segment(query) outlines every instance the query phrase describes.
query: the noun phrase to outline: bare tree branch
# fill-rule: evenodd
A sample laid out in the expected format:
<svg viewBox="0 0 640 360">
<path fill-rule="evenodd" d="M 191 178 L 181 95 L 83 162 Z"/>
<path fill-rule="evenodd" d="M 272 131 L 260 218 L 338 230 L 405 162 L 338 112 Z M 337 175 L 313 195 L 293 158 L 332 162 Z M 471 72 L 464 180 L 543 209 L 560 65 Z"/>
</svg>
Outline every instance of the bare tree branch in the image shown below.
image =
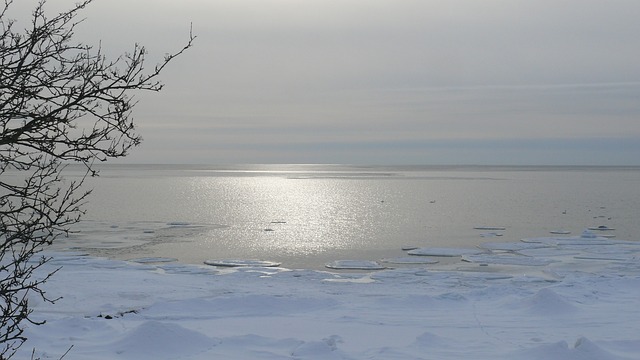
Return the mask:
<svg viewBox="0 0 640 360">
<path fill-rule="evenodd" d="M 83 215 L 83 205 L 90 193 L 81 189 L 85 177 L 97 175 L 93 167 L 94 162 L 126 156 L 129 149 L 140 144 L 141 138 L 136 131 L 131 114 L 136 103 L 133 93 L 140 90 L 159 91 L 163 85 L 157 78 L 168 63 L 191 47 L 195 38 L 191 30 L 185 46 L 166 57 L 148 72 L 145 68 L 146 47 L 135 44 L 131 52 L 114 59 L 107 59 L 101 48 L 74 42 L 74 31 L 81 22 L 76 16 L 94 0 L 82 1 L 69 10 L 48 18 L 44 10 L 45 1 L 41 0 L 33 11 L 30 26 L 22 31 L 15 31 L 16 22 L 6 17 L 14 0 L 4 0 L 0 5 L 0 360 L 11 358 L 26 339 L 23 323 L 39 324 L 30 317 L 33 310 L 29 305 L 29 295 L 36 294 L 46 301 L 56 301 L 47 297 L 41 286 L 56 272 L 38 278 L 35 273 L 48 261 L 46 257 L 33 260 L 39 252 L 69 230 Z M 77 181 L 66 182 L 61 175 L 67 163 L 80 163 L 86 167 L 86 176 Z"/>
</svg>

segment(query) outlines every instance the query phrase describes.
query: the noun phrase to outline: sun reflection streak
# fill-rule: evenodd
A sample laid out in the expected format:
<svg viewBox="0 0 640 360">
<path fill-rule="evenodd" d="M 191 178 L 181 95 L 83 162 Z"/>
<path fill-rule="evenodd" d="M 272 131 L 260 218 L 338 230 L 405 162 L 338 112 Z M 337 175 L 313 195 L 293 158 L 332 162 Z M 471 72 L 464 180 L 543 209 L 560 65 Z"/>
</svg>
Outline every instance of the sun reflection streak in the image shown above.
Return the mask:
<svg viewBox="0 0 640 360">
<path fill-rule="evenodd" d="M 383 200 L 353 193 L 359 191 L 353 179 L 338 180 L 317 178 L 293 178 L 274 176 L 254 176 L 250 177 L 217 178 L 205 177 L 193 179 L 192 189 L 200 200 L 211 203 L 208 222 L 227 224 L 230 228 L 218 232 L 219 236 L 212 236 L 211 240 L 230 248 L 235 248 L 257 254 L 275 252 L 290 255 L 307 255 L 360 246 L 380 222 L 380 213 L 385 209 Z M 224 209 L 223 213 L 218 213 L 219 209 Z M 364 187 L 363 191 L 372 191 Z"/>
</svg>

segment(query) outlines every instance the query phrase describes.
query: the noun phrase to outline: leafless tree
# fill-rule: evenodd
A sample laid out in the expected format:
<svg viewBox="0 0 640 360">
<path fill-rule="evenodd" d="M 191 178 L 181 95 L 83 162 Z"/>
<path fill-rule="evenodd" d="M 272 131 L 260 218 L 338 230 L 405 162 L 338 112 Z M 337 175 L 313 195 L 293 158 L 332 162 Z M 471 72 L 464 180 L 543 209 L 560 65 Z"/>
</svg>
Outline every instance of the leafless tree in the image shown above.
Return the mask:
<svg viewBox="0 0 640 360">
<path fill-rule="evenodd" d="M 10 359 L 25 341 L 24 328 L 27 323 L 38 324 L 31 316 L 33 310 L 28 301 L 31 296 L 39 296 L 45 301 L 54 302 L 44 292 L 42 286 L 54 273 L 39 275 L 36 271 L 50 259 L 38 254 L 77 223 L 83 213 L 82 206 L 89 193 L 80 188 L 86 176 L 95 176 L 94 163 L 128 155 L 127 151 L 142 141 L 135 130 L 131 112 L 137 101 L 132 93 L 139 90 L 160 91 L 163 85 L 156 78 L 169 62 L 192 45 L 194 36 L 190 33 L 185 47 L 167 56 L 148 72 L 145 68 L 145 46 L 133 45 L 133 51 L 109 60 L 102 52 L 102 48 L 74 42 L 74 31 L 82 21 L 77 15 L 94 0 L 82 1 L 69 10 L 50 17 L 45 14 L 45 0 L 36 5 L 27 28 L 19 31 L 17 21 L 6 18 L 14 0 L 4 0 L 0 5 L 0 359 Z M 82 180 L 66 181 L 62 175 L 63 167 L 75 163 L 84 164 L 87 174 Z"/>
</svg>

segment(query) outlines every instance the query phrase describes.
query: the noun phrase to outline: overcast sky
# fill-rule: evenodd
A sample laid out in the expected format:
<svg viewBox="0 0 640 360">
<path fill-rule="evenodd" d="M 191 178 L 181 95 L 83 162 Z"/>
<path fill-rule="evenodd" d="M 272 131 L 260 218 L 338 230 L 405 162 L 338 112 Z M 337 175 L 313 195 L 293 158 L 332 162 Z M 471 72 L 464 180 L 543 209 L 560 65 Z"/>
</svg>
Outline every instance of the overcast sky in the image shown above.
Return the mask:
<svg viewBox="0 0 640 360">
<path fill-rule="evenodd" d="M 119 54 L 138 42 L 148 47 L 150 66 L 168 52 L 177 50 L 187 41 L 190 23 L 197 38 L 195 46 L 171 65 L 162 76 L 167 87 L 160 93 L 143 93 L 134 115 L 145 142 L 132 152 L 127 163 L 351 163 L 374 164 L 561 164 L 640 165 L 640 1 L 632 0 L 260 0 L 97 0 L 82 13 L 86 20 L 77 30 L 78 39 L 102 46 L 106 53 Z M 77 0 L 49 0 L 47 6 L 53 12 L 68 6 Z M 27 7 L 28 0 L 20 0 L 16 8 Z"/>
</svg>

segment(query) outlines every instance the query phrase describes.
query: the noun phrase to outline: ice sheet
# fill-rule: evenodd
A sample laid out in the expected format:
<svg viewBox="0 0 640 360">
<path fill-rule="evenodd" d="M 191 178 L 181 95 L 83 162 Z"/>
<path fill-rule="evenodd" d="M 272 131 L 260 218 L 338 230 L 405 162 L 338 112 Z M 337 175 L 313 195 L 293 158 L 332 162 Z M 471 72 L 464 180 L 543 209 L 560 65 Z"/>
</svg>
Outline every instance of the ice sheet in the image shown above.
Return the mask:
<svg viewBox="0 0 640 360">
<path fill-rule="evenodd" d="M 600 259 L 578 259 L 557 247 L 518 250 L 530 255 L 497 254 L 465 255 L 466 259 L 483 258 L 488 264 L 470 263 L 451 258 L 453 263 L 429 264 L 429 270 L 412 264 L 392 270 L 350 272 L 341 270 L 321 271 L 253 267 L 223 268 L 159 262 L 134 263 L 87 256 L 81 252 L 48 252 L 53 259 L 42 271 L 63 267 L 45 286 L 52 297 L 64 296 L 54 305 L 31 298 L 35 319 L 48 320 L 44 326 L 28 326 L 25 334 L 29 339 L 16 358 L 31 358 L 32 348 L 39 359 L 58 359 L 73 345 L 65 360 L 132 359 L 300 359 L 552 359 L 640 359 L 640 314 L 637 310 L 637 300 L 640 296 L 640 267 L 635 260 L 628 262 L 618 260 L 635 256 L 635 242 L 612 243 L 606 246 L 596 245 L 609 251 Z M 554 250 L 563 254 L 546 265 L 531 264 L 505 265 L 485 260 L 506 257 L 544 261 Z M 595 256 L 593 247 L 573 246 L 577 256 Z"/>
</svg>

